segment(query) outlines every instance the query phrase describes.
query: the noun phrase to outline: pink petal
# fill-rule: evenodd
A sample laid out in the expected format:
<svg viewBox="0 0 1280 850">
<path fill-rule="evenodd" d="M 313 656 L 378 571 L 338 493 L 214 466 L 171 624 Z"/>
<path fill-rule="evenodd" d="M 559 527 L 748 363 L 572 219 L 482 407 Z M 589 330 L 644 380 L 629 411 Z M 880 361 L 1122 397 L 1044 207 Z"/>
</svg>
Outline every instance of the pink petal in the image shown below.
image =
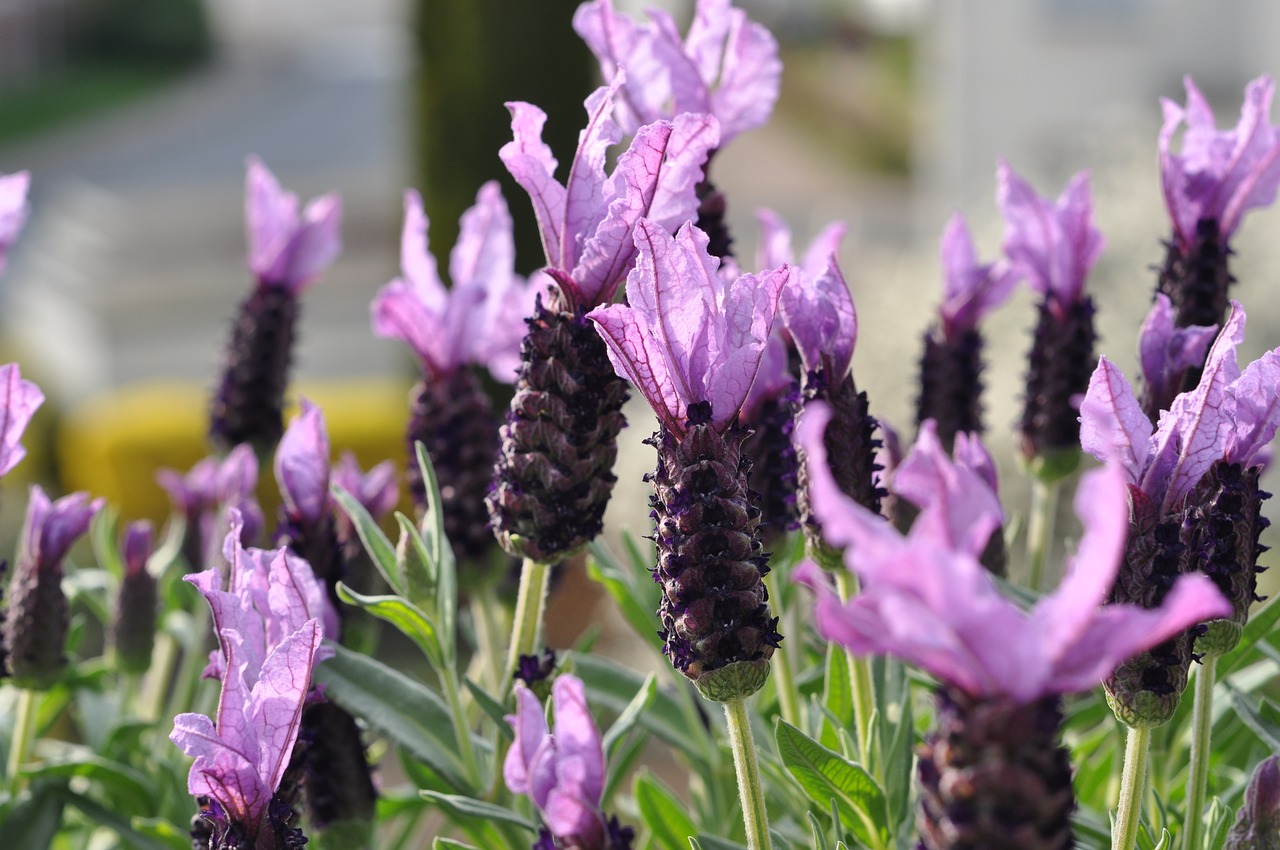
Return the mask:
<svg viewBox="0 0 1280 850">
<path fill-rule="evenodd" d="M 857 336 L 857 315 L 848 286 L 832 257 L 824 273 L 816 277 L 801 274 L 781 292 L 780 309 L 787 329 L 793 337 L 805 368 L 810 371 L 827 370 L 833 380 L 843 377 L 850 366 Z"/>
<path fill-rule="evenodd" d="M 1228 432 L 1223 458 L 1229 462 L 1238 463 L 1246 467 L 1257 465 L 1256 459 L 1270 444 L 1280 426 L 1280 348 L 1266 353 L 1247 367 L 1238 379 L 1227 386 L 1228 405 L 1235 427 Z"/>
<path fill-rule="evenodd" d="M 7 175 L 0 175 L 0 274 L 5 270 L 8 251 L 16 240 L 26 220 L 29 209 L 27 201 L 30 179 L 29 172 L 23 171 Z"/>
<path fill-rule="evenodd" d="M 530 769 L 536 755 L 550 735 L 542 707 L 535 695 L 522 684 L 517 683 L 515 687 L 516 713 L 505 718 L 515 731 L 515 738 L 505 757 L 503 772 L 505 784 L 513 794 L 528 794 L 530 787 Z"/>
<path fill-rule="evenodd" d="M 1003 524 L 1003 512 L 994 492 L 978 474 L 954 463 L 946 453 L 936 435 L 936 422 L 926 419 L 911 451 L 895 470 L 894 491 L 922 509 L 912 527 L 911 536 L 922 535 L 953 551 L 964 551 L 978 558 L 986 546 L 991 535 Z"/>
<path fill-rule="evenodd" d="M 658 346 L 643 318 L 635 309 L 624 305 L 615 304 L 604 307 L 598 307 L 587 315 L 595 324 L 607 347 L 608 356 L 617 374 L 627 379 L 638 389 L 661 419 L 670 427 L 682 431 L 687 415 L 688 396 L 681 394 L 682 387 L 677 387 L 674 376 L 670 374 Z"/>
<path fill-rule="evenodd" d="M 791 233 L 785 222 L 772 210 L 760 207 L 756 212 L 756 219 L 760 227 L 761 235 L 755 264 L 759 268 L 774 268 L 794 260 L 791 242 Z"/>
<path fill-rule="evenodd" d="M 323 518 L 328 508 L 329 476 L 329 442 L 323 411 L 303 398 L 302 414 L 293 420 L 282 437 L 275 456 L 275 474 L 286 506 L 290 513 L 312 524 L 317 523 Z"/>
<path fill-rule="evenodd" d="M 1131 386 L 1117 367 L 1103 355 L 1095 368 L 1080 408 L 1080 436 L 1082 448 L 1097 459 L 1118 464 L 1124 469 L 1130 483 L 1138 485 L 1147 469 L 1151 451 L 1152 426 L 1138 403 Z"/>
<path fill-rule="evenodd" d="M 771 115 L 779 94 L 782 64 L 778 57 L 778 46 L 771 33 L 764 26 L 747 20 L 742 10 L 731 10 L 722 63 L 717 75 L 703 78 L 716 81 L 711 94 L 711 111 L 721 123 L 724 144 L 744 131 L 763 125 Z M 707 6 L 708 12 L 726 7 L 728 3 L 715 0 L 703 0 L 699 3 L 698 18 L 703 17 L 703 8 Z M 694 40 L 695 23 L 691 28 L 689 42 Z"/>
<path fill-rule="evenodd" d="M 0 475 L 4 475 L 16 466 L 27 454 L 20 441 L 35 412 L 44 401 L 44 395 L 34 382 L 22 379 L 19 367 L 15 362 L 0 367 L 0 390 L 3 394 L 0 413 Z"/>
<path fill-rule="evenodd" d="M 565 221 L 566 189 L 554 177 L 556 161 L 548 145 L 542 142 L 541 135 L 547 114 L 535 106 L 521 102 L 510 102 L 506 104 L 512 115 L 512 129 L 514 140 L 501 148 L 499 156 L 516 182 L 529 194 L 540 230 L 542 242 L 548 265 L 566 270 L 572 268 L 572 263 L 567 263 L 561 252 L 562 236 Z"/>
<path fill-rule="evenodd" d="M 310 687 L 313 667 L 323 637 L 318 621 L 311 620 L 281 642 L 264 661 L 261 673 L 250 694 L 251 716 L 258 740 L 258 773 L 266 787 L 272 792 L 278 788 L 289 763 L 298 733 L 303 706 Z"/>
<path fill-rule="evenodd" d="M 571 761 L 575 764 L 573 789 L 575 796 L 583 800 L 594 810 L 598 809 L 603 788 L 605 775 L 604 756 L 600 733 L 587 707 L 583 681 L 567 674 L 556 677 L 552 690 L 554 713 L 554 736 L 557 743 L 558 759 L 563 762 Z"/>
</svg>

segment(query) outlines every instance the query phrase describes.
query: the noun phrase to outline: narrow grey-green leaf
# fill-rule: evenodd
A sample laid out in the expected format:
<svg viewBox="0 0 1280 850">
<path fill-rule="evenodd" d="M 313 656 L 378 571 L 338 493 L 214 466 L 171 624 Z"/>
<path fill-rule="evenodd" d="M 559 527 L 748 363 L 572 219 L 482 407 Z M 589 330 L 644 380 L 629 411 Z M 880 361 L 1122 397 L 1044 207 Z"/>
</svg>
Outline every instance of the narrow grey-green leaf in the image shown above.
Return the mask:
<svg viewBox="0 0 1280 850">
<path fill-rule="evenodd" d="M 623 712 L 644 682 L 639 673 L 597 656 L 573 655 L 574 672 L 585 682 L 589 704 L 619 713 Z M 692 723 L 679 704 L 678 698 L 665 689 L 657 689 L 653 703 L 640 717 L 640 725 L 693 759 L 707 752 L 709 739 L 707 729 L 699 722 Z"/>
<path fill-rule="evenodd" d="M 451 643 L 455 628 L 457 599 L 456 560 L 452 545 L 445 534 L 443 503 L 439 483 L 429 456 L 421 441 L 415 443 L 416 458 L 423 478 L 426 500 L 426 508 L 423 519 L 423 530 L 428 548 L 436 565 L 437 575 L 436 599 L 438 608 L 437 613 L 442 631 L 449 633 Z"/>
<path fill-rule="evenodd" d="M 652 845 L 663 850 L 683 850 L 689 837 L 698 834 L 698 829 L 686 812 L 686 806 L 678 801 L 668 789 L 650 776 L 644 775 L 637 778 L 633 786 L 635 801 L 643 823 L 649 829 Z"/>
<path fill-rule="evenodd" d="M 814 850 L 828 850 L 829 847 L 824 829 L 820 820 L 811 810 L 806 813 L 810 825 L 811 841 Z"/>
<path fill-rule="evenodd" d="M 658 606 L 659 591 L 656 584 L 648 578 L 646 570 L 644 582 L 639 582 L 633 570 L 626 566 L 598 539 L 588 544 L 590 555 L 587 561 L 588 577 L 604 587 L 633 631 L 657 652 L 662 651 L 662 642 L 658 635 L 656 611 Z"/>
<path fill-rule="evenodd" d="M 843 648 L 834 642 L 828 642 L 826 653 L 822 703 L 830 717 L 844 720 L 847 725 L 852 725 L 854 714 L 851 684 L 847 654 Z M 834 749 L 839 746 L 839 725 L 835 724 L 828 718 L 824 718 L 821 728 L 820 742 L 829 749 Z"/>
<path fill-rule="evenodd" d="M 841 820 L 861 842 L 874 847 L 886 847 L 889 834 L 889 820 L 885 797 L 881 788 L 865 769 L 815 741 L 785 721 L 779 720 L 775 734 L 779 755 L 788 771 L 814 803 L 825 808 L 832 800 L 836 804 Z"/>
<path fill-rule="evenodd" d="M 398 570 L 404 584 L 406 598 L 424 610 L 435 609 L 438 576 L 437 565 L 420 531 L 414 522 L 402 513 L 396 512 L 394 516 L 400 528 L 400 533 L 396 548 Z"/>
<path fill-rule="evenodd" d="M 399 596 L 388 595 L 370 596 L 354 591 L 340 581 L 337 586 L 339 598 L 395 626 L 421 649 L 434 669 L 442 672 L 448 668 L 435 626 L 419 608 Z"/>
<path fill-rule="evenodd" d="M 130 818 L 112 809 L 102 805 L 87 796 L 60 786 L 56 792 L 65 803 L 78 809 L 88 818 L 113 831 L 128 844 L 138 850 L 178 850 L 191 847 L 190 838 L 180 842 L 141 832 L 134 828 Z M 16 846 L 43 846 L 17 844 Z"/>
<path fill-rule="evenodd" d="M 63 805 L 63 800 L 57 792 L 64 789 L 59 785 L 45 784 L 28 790 L 15 799 L 11 799 L 0 806 L 0 823 L 2 823 L 6 845 L 18 848 L 38 848 L 51 846 L 61 824 Z"/>
<path fill-rule="evenodd" d="M 1265 603 L 1260 610 L 1253 612 L 1245 626 L 1240 641 L 1234 649 L 1218 660 L 1216 667 L 1218 679 L 1225 679 L 1229 674 L 1259 658 L 1258 644 L 1276 633 L 1277 624 L 1280 623 L 1280 594 L 1277 594 Z"/>
<path fill-rule="evenodd" d="M 395 591 L 402 596 L 406 595 L 404 584 L 398 573 L 396 551 L 393 545 L 358 499 L 336 484 L 331 484 L 331 494 L 351 520 L 370 558 L 382 576 Z"/>
<path fill-rule="evenodd" d="M 441 837 L 436 837 L 433 842 L 432 846 L 432 850 L 480 850 L 473 845 L 452 839 Z"/>
<path fill-rule="evenodd" d="M 514 740 L 514 732 L 505 718 L 507 713 L 504 707 L 480 686 L 469 678 L 464 678 L 464 684 L 470 692 L 478 705 L 493 722 L 504 739 L 509 741 Z"/>
<path fill-rule="evenodd" d="M 328 642 L 337 654 L 316 666 L 314 677 L 316 682 L 325 686 L 327 695 L 334 701 L 406 749 L 456 789 L 465 792 L 478 792 L 465 780 L 465 769 L 456 751 L 451 714 L 442 699 L 424 684 L 376 660 Z"/>
<path fill-rule="evenodd" d="M 436 804 L 457 819 L 487 822 L 499 821 L 514 824 L 531 832 L 536 832 L 537 826 L 519 813 L 511 809 L 466 796 L 446 794 L 425 790 L 419 793 L 424 799 Z"/>
<path fill-rule="evenodd" d="M 631 701 L 610 727 L 603 739 L 603 748 L 607 758 L 611 755 L 623 736 L 638 724 L 640 718 L 645 710 L 651 705 L 656 694 L 656 675 L 651 673 Z"/>
</svg>

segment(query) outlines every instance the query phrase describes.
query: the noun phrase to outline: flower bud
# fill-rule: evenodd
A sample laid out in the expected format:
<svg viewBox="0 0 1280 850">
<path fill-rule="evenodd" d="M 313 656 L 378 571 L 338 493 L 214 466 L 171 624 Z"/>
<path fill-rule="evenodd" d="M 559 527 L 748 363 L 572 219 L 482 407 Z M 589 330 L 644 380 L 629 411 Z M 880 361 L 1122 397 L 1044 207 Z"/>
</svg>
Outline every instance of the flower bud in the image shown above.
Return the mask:
<svg viewBox="0 0 1280 850">
<path fill-rule="evenodd" d="M 157 615 L 157 582 L 147 569 L 147 560 L 151 553 L 153 536 L 151 523 L 139 520 L 127 527 L 123 544 L 125 569 L 119 590 L 112 632 L 118 666 L 123 672 L 144 673 L 150 666 L 155 634 Z"/>
</svg>

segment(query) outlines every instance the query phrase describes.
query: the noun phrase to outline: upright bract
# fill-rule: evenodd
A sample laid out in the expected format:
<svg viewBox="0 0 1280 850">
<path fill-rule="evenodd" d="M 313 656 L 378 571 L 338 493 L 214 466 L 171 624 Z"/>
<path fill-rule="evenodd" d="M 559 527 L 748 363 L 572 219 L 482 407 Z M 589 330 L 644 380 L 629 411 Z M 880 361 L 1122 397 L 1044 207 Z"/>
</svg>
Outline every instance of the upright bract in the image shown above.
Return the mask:
<svg viewBox="0 0 1280 850">
<path fill-rule="evenodd" d="M 644 217 L 666 233 L 693 217 L 697 206 L 694 190 L 707 155 L 720 138 L 714 117 L 686 113 L 641 127 L 610 175 L 604 171 L 606 149 L 621 137 L 610 114 L 620 79 L 587 98 L 588 122 L 565 184 L 554 178 L 555 161 L 540 135 L 545 115 L 532 104 L 510 103 L 514 140 L 501 150 L 502 160 L 533 201 L 550 274 L 557 286 L 533 316 L 521 350 L 522 364 L 506 422 L 493 485 L 487 500 L 495 534 L 507 552 L 539 562 L 553 562 L 579 549 L 598 534 L 612 485 L 617 435 L 624 422 L 620 409 L 626 398 L 626 384 L 614 375 L 601 340 L 584 317 L 588 310 L 611 299 L 636 257 L 635 228 Z"/>
<path fill-rule="evenodd" d="M 780 638 L 768 609 L 762 577 L 767 568 L 757 533 L 760 511 L 748 498 L 742 443 L 747 434 L 735 422 L 754 379 L 772 327 L 780 290 L 790 275 L 790 266 L 727 281 L 718 274 L 719 261 L 707 254 L 707 236 L 686 223 L 673 239 L 659 223 L 641 220 L 635 238 L 641 256 L 627 283 L 628 304 L 597 308 L 589 314 L 609 348 L 609 356 L 618 374 L 630 379 L 656 412 L 661 426 L 651 442 L 658 450 L 658 469 L 651 477 L 659 556 L 654 578 L 664 587 L 659 614 L 666 653 L 676 668 L 696 683 L 706 697 L 720 701 L 738 700 L 760 688 L 768 673 L 768 661 Z"/>
<path fill-rule="evenodd" d="M 1238 124 L 1229 130 L 1217 130 L 1212 110 L 1190 77 L 1184 78 L 1187 100 L 1185 108 L 1162 98 L 1164 122 L 1158 139 L 1162 189 L 1173 228 L 1164 265 L 1160 271 L 1157 289 L 1171 298 L 1177 327 L 1217 325 L 1224 321 L 1232 275 L 1228 269 L 1229 242 L 1248 210 L 1271 205 L 1280 186 L 1280 129 L 1270 123 L 1269 114 L 1275 86 L 1269 76 L 1261 76 L 1247 85 Z M 1172 151 L 1173 136 L 1186 123 L 1180 154 Z"/>
<path fill-rule="evenodd" d="M 340 254 L 341 205 L 335 194 L 326 195 L 310 202 L 300 216 L 298 196 L 282 190 L 276 180 L 258 159 L 250 158 L 246 180 L 246 216 L 249 251 L 248 264 L 257 285 L 240 307 L 233 327 L 222 377 L 212 400 L 210 438 L 222 452 L 247 441 L 262 455 L 270 451 L 283 433 L 283 406 L 301 292 Z"/>
<path fill-rule="evenodd" d="M 1125 542 L 1125 483 L 1115 466 L 1083 477 L 1075 505 L 1086 530 L 1061 586 L 1026 613 L 1003 597 L 975 557 L 986 540 L 981 530 L 998 524 L 998 506 L 972 499 L 954 474 L 919 479 L 912 489 L 934 489 L 934 498 L 922 498 L 921 516 L 905 539 L 887 523 L 841 493 L 826 464 L 821 432 L 829 415 L 820 407 L 802 418 L 798 434 L 808 459 L 814 507 L 833 544 L 845 546 L 845 565 L 860 578 L 863 593 L 843 603 L 816 569 L 806 569 L 800 577 L 818 592 L 816 619 L 820 633 L 856 653 L 890 653 L 938 677 L 938 729 L 923 745 L 919 772 L 923 800 L 917 824 L 929 850 L 966 847 L 1068 848 L 1073 845 L 1069 815 L 1074 807 L 1068 756 L 1057 740 L 1062 717 L 1059 695 L 1092 688 L 1130 654 L 1150 647 L 1206 617 L 1219 616 L 1229 606 L 1204 576 L 1181 577 L 1163 605 L 1153 611 L 1130 605 L 1102 605 L 1118 569 Z"/>
<path fill-rule="evenodd" d="M 1022 456 L 1038 463 L 1037 474 L 1052 479 L 1074 468 L 1078 454 L 1078 422 L 1073 400 L 1084 391 L 1095 363 L 1093 316 L 1095 309 L 1091 298 L 1084 293 L 1085 279 L 1103 249 L 1104 239 L 1093 224 L 1092 202 L 1086 173 L 1075 175 L 1056 202 L 1041 197 L 1003 161 L 998 170 L 997 201 L 1005 220 L 1004 249 L 1010 261 L 1040 299 L 1038 320 L 1029 359 L 1023 414 L 1019 425 Z"/>
<path fill-rule="evenodd" d="M 402 276 L 384 287 L 372 304 L 373 328 L 379 336 L 401 339 L 411 347 L 421 363 L 421 379 L 410 392 L 411 415 L 407 430 L 407 478 L 411 494 L 421 510 L 425 505 L 425 491 L 417 460 L 416 443 L 423 442 L 440 483 L 446 533 L 457 554 L 474 562 L 483 561 L 493 546 L 484 499 L 492 476 L 499 440 L 497 416 L 472 367 L 485 366 L 497 381 L 515 381 L 526 318 L 534 314 L 537 297 L 545 292 L 544 276 L 536 275 L 527 281 L 514 273 L 514 244 L 511 218 L 496 181 L 483 185 L 473 206 L 462 216 L 459 238 L 450 255 L 451 290 L 445 288 L 428 247 L 428 223 L 418 193 L 406 192 L 401 254 Z"/>
<path fill-rule="evenodd" d="M 4 271 L 7 264 L 8 251 L 14 243 L 25 222 L 28 213 L 27 194 L 30 182 L 30 174 L 24 171 L 6 175 L 0 175 L 0 274 Z"/>
<path fill-rule="evenodd" d="M 1218 332 L 1218 325 L 1181 327 L 1175 327 L 1172 303 L 1168 295 L 1159 291 L 1141 329 L 1139 345 L 1140 363 L 1143 379 L 1141 407 L 1153 424 L 1158 422 L 1162 411 L 1168 410 L 1179 392 L 1191 388 L 1183 386 L 1188 377 L 1198 378 L 1207 351 Z"/>
</svg>

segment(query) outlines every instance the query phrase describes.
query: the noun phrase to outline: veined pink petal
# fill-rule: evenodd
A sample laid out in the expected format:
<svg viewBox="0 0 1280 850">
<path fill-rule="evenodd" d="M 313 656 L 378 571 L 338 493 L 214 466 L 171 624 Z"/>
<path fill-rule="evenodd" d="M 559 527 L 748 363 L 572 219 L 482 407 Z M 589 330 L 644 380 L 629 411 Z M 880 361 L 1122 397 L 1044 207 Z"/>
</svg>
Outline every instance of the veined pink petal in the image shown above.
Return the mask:
<svg viewBox="0 0 1280 850">
<path fill-rule="evenodd" d="M 1247 467 L 1255 465 L 1257 456 L 1269 446 L 1280 425 L 1280 348 L 1265 354 L 1245 368 L 1241 376 L 1227 387 L 1227 411 L 1235 426 L 1227 434 L 1223 455 L 1224 460 Z"/>
<path fill-rule="evenodd" d="M 22 378 L 18 364 L 10 363 L 0 367 L 0 423 L 0 477 L 10 471 L 25 457 L 26 451 L 20 441 L 35 412 L 44 401 L 44 395 L 35 383 Z"/>
<path fill-rule="evenodd" d="M 938 439 L 936 422 L 930 419 L 923 422 L 913 449 L 895 469 L 893 491 L 922 509 L 912 526 L 912 536 L 924 535 L 953 550 L 964 551 L 978 558 L 985 548 L 992 533 L 997 531 L 1003 523 L 1003 512 L 993 490 L 977 473 L 952 461 Z"/>
<path fill-rule="evenodd" d="M 814 277 L 804 274 L 798 275 L 780 294 L 780 308 L 786 327 L 795 342 L 805 369 L 811 371 L 827 371 L 832 380 L 841 379 L 850 367 L 857 337 L 857 315 L 849 289 L 832 254 L 824 274 Z"/>
<path fill-rule="evenodd" d="M 318 621 L 313 619 L 285 638 L 264 661 L 262 672 L 250 693 L 251 720 L 258 737 L 258 757 L 256 766 L 265 786 L 273 793 L 278 788 L 289 763 L 299 730 L 301 715 L 306 696 L 310 688 L 312 672 L 323 635 Z"/>
<path fill-rule="evenodd" d="M 521 683 L 515 685 L 516 713 L 505 718 L 515 731 L 515 738 L 505 757 L 503 772 L 505 784 L 513 794 L 530 794 L 529 772 L 536 755 L 549 736 L 550 732 L 541 706 L 536 696 Z"/>
<path fill-rule="evenodd" d="M 1152 426 L 1138 403 L 1131 386 L 1118 368 L 1102 355 L 1091 377 L 1089 386 L 1080 407 L 1080 436 L 1082 448 L 1097 459 L 1118 464 L 1125 472 L 1130 484 L 1139 484 L 1148 468 L 1151 451 Z"/>
<path fill-rule="evenodd" d="M 514 179 L 529 194 L 540 230 L 543 248 L 549 265 L 566 270 L 573 267 L 561 254 L 566 202 L 566 188 L 555 179 L 554 174 L 557 163 L 549 147 L 542 141 L 541 134 L 547 115 L 536 106 L 522 102 L 510 102 L 506 104 L 512 115 L 512 129 L 514 140 L 504 145 L 499 152 L 500 158 Z"/>
<path fill-rule="evenodd" d="M 792 238 L 790 229 L 778 214 L 767 208 L 759 208 L 756 212 L 756 219 L 760 227 L 761 235 L 755 265 L 759 268 L 773 268 L 793 261 Z"/>
<path fill-rule="evenodd" d="M 587 126 L 579 134 L 579 143 L 565 186 L 564 226 L 560 233 L 559 262 L 550 264 L 564 270 L 576 269 L 584 249 L 582 239 L 592 236 L 606 214 L 605 179 L 606 150 L 621 139 L 621 132 L 611 116 L 614 95 L 621 83 L 620 79 L 594 91 L 585 102 L 588 118 Z"/>
<path fill-rule="evenodd" d="M 1188 368 L 1203 364 L 1206 351 L 1217 333 L 1217 325 L 1175 328 L 1171 300 L 1163 293 L 1157 293 L 1155 300 L 1141 328 L 1139 346 L 1141 367 L 1148 397 L 1158 399 L 1171 398 L 1177 394 L 1178 387 L 1173 384 L 1179 382 Z"/>
<path fill-rule="evenodd" d="M 605 772 L 604 755 L 600 733 L 587 707 L 583 681 L 571 675 L 561 675 L 556 678 L 552 691 L 554 718 L 554 734 L 557 744 L 557 759 L 574 763 L 574 792 L 594 809 L 598 809 L 604 784 Z M 563 782 L 563 769 L 560 773 Z"/>
<path fill-rule="evenodd" d="M 419 298 L 428 310 L 437 315 L 442 314 L 447 302 L 448 294 L 439 276 L 437 263 L 429 248 L 429 224 L 420 194 L 416 190 L 408 189 L 404 197 L 404 220 L 401 239 L 401 267 L 406 284 Z"/>
<path fill-rule="evenodd" d="M 671 427 L 683 428 L 689 402 L 686 389 L 676 383 L 674 376 L 669 372 L 658 343 L 652 336 L 640 315 L 633 308 L 618 304 L 597 308 L 586 315 L 595 324 L 606 344 L 609 358 L 617 374 L 627 379 L 638 389 L 661 419 Z"/>
<path fill-rule="evenodd" d="M 403 279 L 396 279 L 381 289 L 371 305 L 371 319 L 374 333 L 381 337 L 401 340 L 407 344 L 434 375 L 448 374 L 448 356 L 445 350 L 447 336 L 443 321 L 443 313 L 433 313 L 418 290 Z"/>
</svg>

